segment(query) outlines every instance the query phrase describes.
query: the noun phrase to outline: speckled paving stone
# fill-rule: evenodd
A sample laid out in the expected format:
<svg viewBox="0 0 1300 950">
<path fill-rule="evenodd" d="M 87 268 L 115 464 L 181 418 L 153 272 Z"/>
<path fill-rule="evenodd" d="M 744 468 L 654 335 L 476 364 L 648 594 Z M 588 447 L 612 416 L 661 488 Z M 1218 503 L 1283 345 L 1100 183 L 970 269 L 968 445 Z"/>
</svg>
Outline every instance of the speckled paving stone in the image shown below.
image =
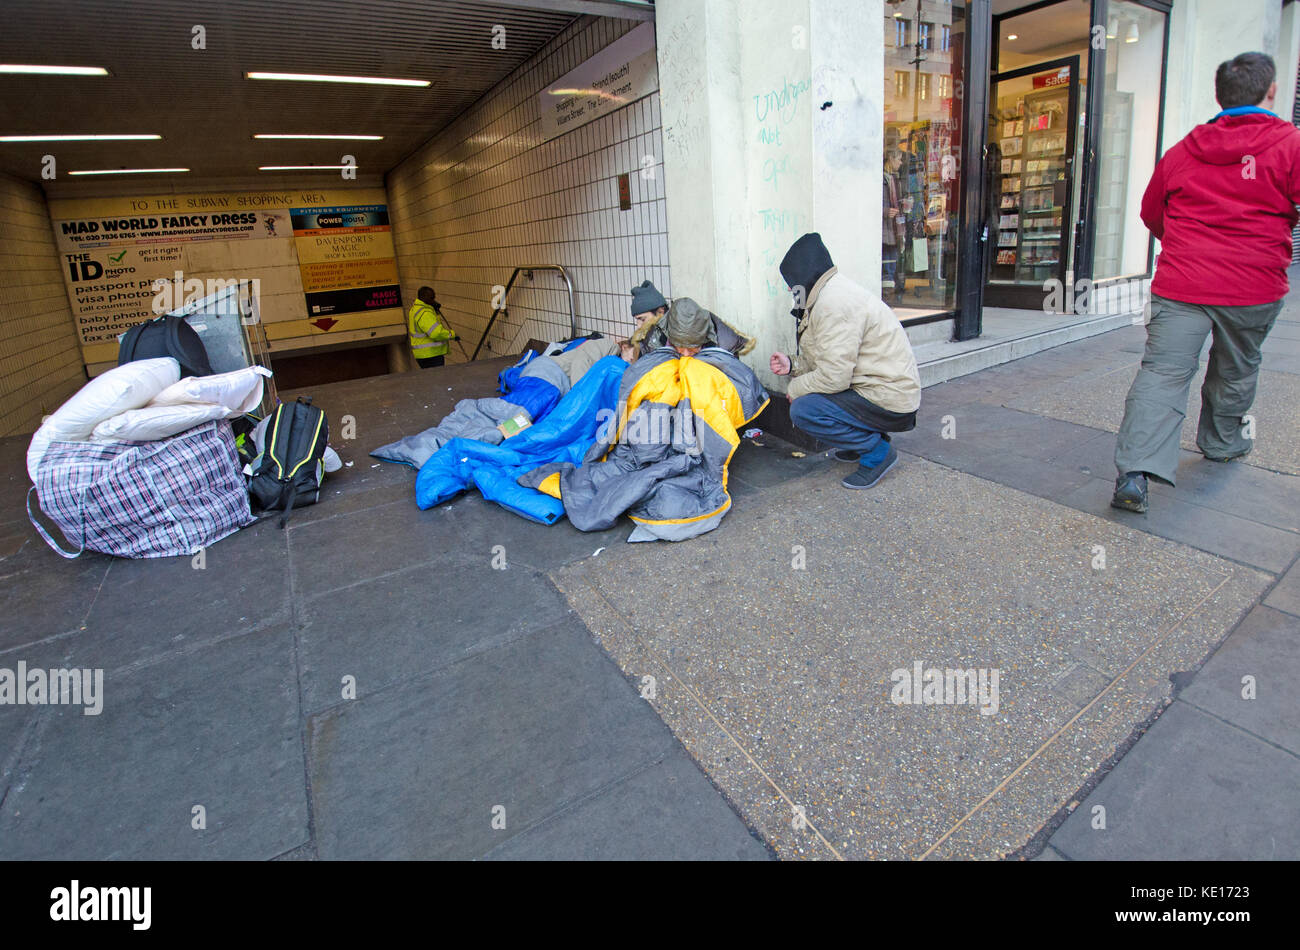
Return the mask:
<svg viewBox="0 0 1300 950">
<path fill-rule="evenodd" d="M 1039 389 L 1003 401 L 1005 406 L 1117 433 L 1123 417 L 1125 400 L 1140 361 L 1136 355 L 1131 364 L 1100 376 L 1075 380 Z M 1267 355 L 1260 376 L 1256 399 L 1251 411 L 1256 421 L 1256 443 L 1252 452 L 1240 461 L 1247 464 L 1295 475 L 1300 473 L 1300 415 L 1294 408 L 1300 404 L 1300 375 L 1269 371 Z M 1206 364 L 1202 364 L 1191 384 L 1181 441 L 1185 449 L 1196 451 L 1195 438 L 1201 403 L 1200 388 L 1204 380 Z"/>
<path fill-rule="evenodd" d="M 1104 726 L 1065 734 L 1052 743 L 1063 760 L 1031 806 L 1016 810 L 1005 834 L 979 834 L 961 849 L 964 856 L 996 857 L 1023 844 L 1130 731 L 1169 698 L 1168 672 L 1194 667 L 1267 584 L 1267 575 L 909 456 L 871 492 L 844 492 L 831 472 L 808 476 L 747 500 L 714 533 L 683 544 L 622 546 L 558 572 L 557 584 L 630 676 L 661 666 L 656 710 L 781 856 L 920 857 L 1091 702 L 1103 681 L 1118 684 L 1089 710 Z M 999 709 L 987 716 L 974 705 L 897 705 L 891 702 L 892 672 L 918 661 L 928 667 L 999 670 Z M 817 850 L 790 845 L 790 803 L 801 805 L 825 843 Z M 672 577 L 654 598 L 643 597 L 627 577 Z M 1092 682 L 1062 690 L 1060 682 L 1083 665 L 1096 672 Z"/>
</svg>

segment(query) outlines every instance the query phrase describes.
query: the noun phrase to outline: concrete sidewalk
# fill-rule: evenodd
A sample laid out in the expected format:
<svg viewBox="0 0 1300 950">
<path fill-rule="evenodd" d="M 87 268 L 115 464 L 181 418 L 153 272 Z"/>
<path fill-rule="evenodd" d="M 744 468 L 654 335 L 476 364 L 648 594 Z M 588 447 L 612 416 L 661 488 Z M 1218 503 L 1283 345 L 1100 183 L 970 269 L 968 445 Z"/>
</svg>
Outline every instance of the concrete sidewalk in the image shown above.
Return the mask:
<svg viewBox="0 0 1300 950">
<path fill-rule="evenodd" d="M 1187 453 L 1176 493 L 1156 487 L 1147 517 L 1108 509 L 1117 388 L 1137 368 L 1142 330 L 1118 330 L 928 389 L 919 429 L 897 438 L 904 464 L 869 493 L 839 488 L 846 467 L 768 438 L 743 443 L 731 467 L 734 509 L 715 533 L 678 545 L 626 545 L 627 525 L 594 535 L 528 523 L 470 494 L 427 513 L 414 508 L 411 470 L 370 460 L 367 450 L 434 423 L 460 398 L 490 392 L 500 361 L 316 388 L 348 467 L 328 480 L 322 503 L 295 513 L 287 531 L 264 522 L 210 548 L 201 571 L 185 560 L 119 562 L 93 554 L 65 563 L 42 545 L 23 516 L 25 438 L 0 441 L 0 665 L 100 667 L 107 672 L 102 716 L 58 706 L 0 706 L 0 858 L 812 858 L 1298 856 L 1300 745 L 1293 693 L 1300 619 L 1300 483 L 1288 470 L 1288 413 L 1273 401 L 1296 381 L 1299 337 L 1291 310 L 1266 353 L 1257 453 L 1249 464 L 1213 465 Z M 999 693 L 965 705 L 893 703 L 895 671 L 928 668 L 997 671 Z M 1244 675 L 1255 676 L 1257 699 L 1239 699 Z M 1094 803 L 1106 806 L 1106 830 L 1092 830 Z M 356 421 L 356 440 L 340 440 L 345 415 Z"/>
</svg>

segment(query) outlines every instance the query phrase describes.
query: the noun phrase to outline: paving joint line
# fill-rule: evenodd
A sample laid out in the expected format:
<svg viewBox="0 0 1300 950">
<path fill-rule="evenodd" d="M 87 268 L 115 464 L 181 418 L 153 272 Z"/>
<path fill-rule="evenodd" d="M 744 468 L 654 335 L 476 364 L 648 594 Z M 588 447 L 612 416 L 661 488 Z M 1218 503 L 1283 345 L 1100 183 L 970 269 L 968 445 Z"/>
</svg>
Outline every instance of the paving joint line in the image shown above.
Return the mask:
<svg viewBox="0 0 1300 950">
<path fill-rule="evenodd" d="M 683 679 L 677 675 L 660 654 L 647 644 L 639 629 L 613 605 L 600 589 L 588 580 L 587 585 L 606 605 L 609 610 L 631 631 L 645 651 L 650 654 L 669 676 L 679 684 L 725 736 L 745 757 L 748 762 L 791 808 L 798 815 L 798 807 L 784 789 L 779 786 L 724 724 L 718 719 L 711 709 Z M 805 816 L 804 820 L 821 842 L 827 847 L 837 860 L 844 861 L 844 857 L 827 839 L 813 821 Z"/>
<path fill-rule="evenodd" d="M 1152 641 L 1142 653 L 1136 658 L 1090 701 L 1078 711 L 1023 762 L 964 816 L 960 819 L 915 860 L 924 860 L 932 854 L 947 840 L 999 794 L 1009 786 L 1011 782 L 1070 728 L 1077 721 L 1114 689 L 1116 685 L 1173 633 L 1193 616 L 1220 590 L 1226 585 L 1233 575 L 1229 575 L 1159 637 Z"/>
<path fill-rule="evenodd" d="M 1295 759 L 1300 760 L 1300 753 L 1254 732 L 1238 724 L 1191 701 L 1184 699 L 1180 695 L 1175 698 L 1175 702 L 1181 702 L 1210 718 L 1222 723 L 1265 745 L 1276 749 Z"/>
</svg>

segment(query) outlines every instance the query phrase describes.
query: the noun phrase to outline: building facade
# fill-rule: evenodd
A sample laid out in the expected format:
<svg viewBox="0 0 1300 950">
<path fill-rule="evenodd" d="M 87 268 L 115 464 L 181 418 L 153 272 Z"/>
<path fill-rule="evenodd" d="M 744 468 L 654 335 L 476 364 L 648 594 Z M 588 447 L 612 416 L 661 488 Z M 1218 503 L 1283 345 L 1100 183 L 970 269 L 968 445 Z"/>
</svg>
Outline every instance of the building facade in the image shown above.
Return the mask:
<svg viewBox="0 0 1300 950">
<path fill-rule="evenodd" d="M 1279 63 L 1278 114 L 1291 116 L 1297 73 L 1297 5 L 1281 0 L 817 0 L 709 0 L 660 0 L 657 11 L 670 255 L 677 292 L 698 291 L 717 308 L 758 329 L 763 352 L 795 346 L 789 299 L 776 267 L 785 248 L 803 231 L 819 230 L 841 269 L 889 301 L 905 324 L 949 323 L 954 341 L 979 337 L 985 313 L 1016 311 L 1027 328 L 1094 319 L 1104 311 L 1142 308 L 1127 291 L 1149 282 L 1158 248 L 1138 217 L 1141 196 L 1160 153 L 1217 112 L 1212 75 L 1220 62 L 1246 50 L 1263 50 Z"/>
</svg>

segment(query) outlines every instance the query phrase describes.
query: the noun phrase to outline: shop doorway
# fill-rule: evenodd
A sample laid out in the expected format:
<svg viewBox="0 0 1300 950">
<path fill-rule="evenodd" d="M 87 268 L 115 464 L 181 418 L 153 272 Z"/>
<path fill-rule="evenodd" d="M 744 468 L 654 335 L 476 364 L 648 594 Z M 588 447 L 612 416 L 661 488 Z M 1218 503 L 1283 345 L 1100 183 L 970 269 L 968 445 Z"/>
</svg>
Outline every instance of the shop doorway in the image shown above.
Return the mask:
<svg viewBox="0 0 1300 950">
<path fill-rule="evenodd" d="M 1021 12 L 994 17 L 992 71 L 987 113 L 985 187 L 987 237 L 984 296 L 985 307 L 1043 313 L 1051 280 L 1068 287 L 1076 267 L 1075 254 L 1081 212 L 1087 201 L 1083 112 L 1086 108 L 1092 14 L 1088 3 L 1066 2 L 1035 6 Z"/>
<path fill-rule="evenodd" d="M 994 237 L 985 295 L 988 307 L 1035 307 L 1042 303 L 1044 282 L 1054 278 L 1065 282 L 1071 235 L 1076 133 L 1079 103 L 1079 56 L 1074 56 L 999 74 L 993 78 L 990 98 L 993 106 L 989 127 L 990 233 Z"/>
</svg>

